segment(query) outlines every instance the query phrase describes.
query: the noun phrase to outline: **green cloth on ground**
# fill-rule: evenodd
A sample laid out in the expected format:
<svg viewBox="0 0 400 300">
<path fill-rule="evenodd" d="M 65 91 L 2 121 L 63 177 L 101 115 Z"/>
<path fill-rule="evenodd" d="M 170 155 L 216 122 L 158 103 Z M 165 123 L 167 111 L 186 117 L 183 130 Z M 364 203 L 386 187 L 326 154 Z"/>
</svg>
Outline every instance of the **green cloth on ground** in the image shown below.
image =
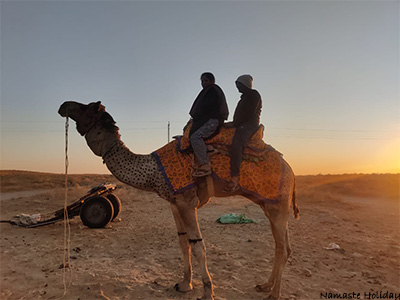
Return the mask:
<svg viewBox="0 0 400 300">
<path fill-rule="evenodd" d="M 218 222 L 224 224 L 231 224 L 250 223 L 256 223 L 255 221 L 247 217 L 243 214 L 238 215 L 234 213 L 229 214 L 225 215 L 224 215 L 218 218 L 217 221 Z"/>
</svg>

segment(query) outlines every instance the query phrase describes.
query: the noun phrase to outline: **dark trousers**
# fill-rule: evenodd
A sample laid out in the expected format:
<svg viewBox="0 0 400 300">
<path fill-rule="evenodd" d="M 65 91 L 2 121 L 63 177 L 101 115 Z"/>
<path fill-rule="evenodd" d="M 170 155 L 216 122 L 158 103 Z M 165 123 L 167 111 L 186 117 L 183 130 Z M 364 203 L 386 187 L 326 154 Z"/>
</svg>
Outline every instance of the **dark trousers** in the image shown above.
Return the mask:
<svg viewBox="0 0 400 300">
<path fill-rule="evenodd" d="M 246 146 L 255 132 L 257 131 L 257 127 L 245 125 L 240 125 L 242 126 L 237 127 L 232 141 L 231 150 L 231 154 L 230 152 L 231 157 L 230 164 L 231 172 L 231 176 L 240 176 L 240 168 L 242 160 L 243 152 Z"/>
</svg>

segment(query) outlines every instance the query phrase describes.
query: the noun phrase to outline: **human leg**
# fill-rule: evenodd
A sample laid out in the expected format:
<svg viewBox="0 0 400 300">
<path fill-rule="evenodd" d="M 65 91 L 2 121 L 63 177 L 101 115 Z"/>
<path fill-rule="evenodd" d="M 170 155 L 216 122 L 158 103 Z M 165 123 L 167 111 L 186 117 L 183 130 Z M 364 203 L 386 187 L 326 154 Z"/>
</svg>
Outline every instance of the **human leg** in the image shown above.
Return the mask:
<svg viewBox="0 0 400 300">
<path fill-rule="evenodd" d="M 190 142 L 198 162 L 199 167 L 198 170 L 193 173 L 193 176 L 198 177 L 207 175 L 211 173 L 211 168 L 209 158 L 207 152 L 207 147 L 204 141 L 204 139 L 212 135 L 217 129 L 219 125 L 219 121 L 215 119 L 210 119 L 201 127 L 190 136 Z"/>
<path fill-rule="evenodd" d="M 240 126 L 237 127 L 233 138 L 231 147 L 230 152 L 230 162 L 231 176 L 231 180 L 225 190 L 231 192 L 237 191 L 239 187 L 238 184 L 239 184 L 240 168 L 245 147 L 247 145 L 255 131 L 254 129 L 247 126 Z"/>
</svg>

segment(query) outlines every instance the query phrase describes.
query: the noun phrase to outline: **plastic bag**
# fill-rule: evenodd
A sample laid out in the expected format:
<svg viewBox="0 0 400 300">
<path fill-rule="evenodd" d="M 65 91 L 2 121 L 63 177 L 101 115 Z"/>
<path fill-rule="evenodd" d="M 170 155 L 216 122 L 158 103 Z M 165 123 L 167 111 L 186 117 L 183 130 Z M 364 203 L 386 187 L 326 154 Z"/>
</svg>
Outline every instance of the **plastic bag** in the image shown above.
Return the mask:
<svg viewBox="0 0 400 300">
<path fill-rule="evenodd" d="M 255 221 L 249 218 L 243 214 L 238 215 L 234 213 L 229 214 L 218 217 L 217 222 L 224 224 L 232 224 L 251 223 L 256 223 Z"/>
</svg>

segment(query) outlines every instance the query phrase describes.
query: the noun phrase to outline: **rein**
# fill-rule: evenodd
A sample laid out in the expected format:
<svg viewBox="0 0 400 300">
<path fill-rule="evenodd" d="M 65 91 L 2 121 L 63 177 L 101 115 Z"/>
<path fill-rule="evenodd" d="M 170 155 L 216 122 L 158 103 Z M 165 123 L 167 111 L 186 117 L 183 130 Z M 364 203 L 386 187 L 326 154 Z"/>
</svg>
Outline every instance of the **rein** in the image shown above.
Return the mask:
<svg viewBox="0 0 400 300">
<path fill-rule="evenodd" d="M 63 281 L 64 289 L 63 298 L 67 292 L 66 271 L 67 267 L 71 269 L 70 253 L 71 245 L 71 231 L 67 207 L 68 203 L 67 204 L 68 194 L 68 168 L 69 164 L 68 151 L 68 138 L 69 120 L 68 113 L 66 117 L 65 128 L 65 191 L 64 208 L 63 213 L 64 211 L 64 237 L 63 270 Z M 69 285 L 71 285 L 72 281 L 72 276 L 71 274 Z"/>
</svg>

